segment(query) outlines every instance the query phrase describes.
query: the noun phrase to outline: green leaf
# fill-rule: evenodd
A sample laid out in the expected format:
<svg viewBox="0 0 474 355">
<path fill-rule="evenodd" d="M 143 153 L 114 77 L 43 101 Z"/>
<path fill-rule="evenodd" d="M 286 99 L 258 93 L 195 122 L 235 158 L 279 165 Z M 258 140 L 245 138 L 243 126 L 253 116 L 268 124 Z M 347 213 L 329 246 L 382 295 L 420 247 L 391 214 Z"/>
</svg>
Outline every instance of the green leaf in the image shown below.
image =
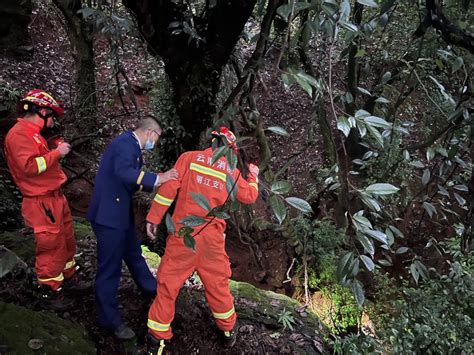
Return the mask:
<svg viewBox="0 0 474 355">
<path fill-rule="evenodd" d="M 413 279 L 414 279 L 416 284 L 418 284 L 419 277 L 419 273 L 414 263 L 413 262 L 410 266 L 410 272 L 412 275 Z"/>
<path fill-rule="evenodd" d="M 300 198 L 294 197 L 287 197 L 285 199 L 287 203 L 299 210 L 306 213 L 312 213 L 313 211 L 310 204 L 306 201 Z"/>
<path fill-rule="evenodd" d="M 235 200 L 230 203 L 229 212 L 232 213 L 236 212 L 240 209 L 240 205 L 241 206 L 239 201 Z"/>
<path fill-rule="evenodd" d="M 167 213 L 165 218 L 165 222 L 167 229 L 168 233 L 174 235 L 176 232 L 176 227 L 173 220 L 172 219 L 171 215 L 168 213 Z"/>
<path fill-rule="evenodd" d="M 377 240 L 383 244 L 387 244 L 387 237 L 385 233 L 375 230 L 365 229 L 364 228 L 363 233 Z"/>
<path fill-rule="evenodd" d="M 293 8 L 293 4 L 284 4 L 286 5 L 281 5 L 277 10 L 277 14 L 283 18 L 287 23 L 290 19 L 291 12 Z M 294 5 L 293 17 L 294 16 L 300 11 L 307 8 L 311 7 L 311 3 L 301 2 L 296 2 Z"/>
<path fill-rule="evenodd" d="M 226 179 L 226 190 L 229 195 L 231 200 L 234 201 L 236 200 L 237 192 L 238 187 L 236 182 L 234 180 L 230 174 L 227 174 Z"/>
<path fill-rule="evenodd" d="M 456 193 L 454 193 L 454 196 L 460 206 L 464 206 L 466 204 L 466 200 L 463 197 Z"/>
<path fill-rule="evenodd" d="M 358 240 L 362 245 L 364 249 L 365 252 L 370 254 L 373 258 L 375 251 L 373 241 L 365 236 L 365 235 L 361 233 L 357 233 L 356 236 Z"/>
<path fill-rule="evenodd" d="M 389 100 L 383 97 L 380 97 L 376 99 L 375 102 L 385 104 L 389 104 L 390 102 Z"/>
<path fill-rule="evenodd" d="M 382 147 L 384 146 L 383 138 L 379 131 L 374 127 L 371 125 L 366 125 L 366 127 L 371 136 L 375 139 L 378 144 Z"/>
<path fill-rule="evenodd" d="M 211 160 L 211 165 L 213 165 L 221 158 L 226 155 L 227 152 L 229 148 L 228 146 L 221 146 L 213 152 L 213 156 Z"/>
<path fill-rule="evenodd" d="M 288 73 L 283 73 L 282 75 L 282 79 L 284 86 L 285 90 L 289 89 L 293 84 L 294 84 L 295 80 L 293 75 Z"/>
<path fill-rule="evenodd" d="M 413 264 L 416 268 L 419 274 L 423 279 L 428 280 L 429 278 L 429 272 L 425 265 L 420 261 L 419 260 L 415 260 Z"/>
<path fill-rule="evenodd" d="M 197 216 L 186 216 L 188 217 L 184 217 L 179 223 L 185 226 L 186 227 L 196 227 L 201 225 L 205 223 L 206 222 L 204 218 Z"/>
<path fill-rule="evenodd" d="M 452 67 L 452 71 L 453 73 L 457 71 L 463 66 L 464 62 L 462 57 L 457 57 L 455 61 L 453 63 Z"/>
<path fill-rule="evenodd" d="M 368 7 L 377 8 L 378 6 L 379 5 L 375 2 L 377 1 L 371 0 L 357 0 L 357 2 L 363 5 Z"/>
<path fill-rule="evenodd" d="M 358 32 L 358 27 L 355 25 L 349 22 L 343 21 L 339 21 L 340 25 L 346 29 L 351 32 Z M 358 58 L 358 56 L 357 56 L 358 54 L 360 58 L 361 57 L 364 55 L 365 51 L 363 48 L 362 50 L 360 50 L 363 51 L 360 55 L 359 50 L 357 53 L 355 57 Z"/>
<path fill-rule="evenodd" d="M 279 135 L 286 136 L 288 136 L 289 135 L 287 131 L 284 128 L 276 126 L 271 126 L 273 127 L 267 127 L 266 130 L 270 131 Z"/>
<path fill-rule="evenodd" d="M 387 183 L 377 183 L 369 186 L 364 190 L 366 192 L 375 195 L 388 195 L 393 194 L 399 191 L 399 188 Z"/>
<path fill-rule="evenodd" d="M 383 75 L 381 80 L 382 84 L 386 84 L 392 77 L 392 76 L 391 72 L 385 72 Z"/>
<path fill-rule="evenodd" d="M 355 277 L 356 277 L 360 270 L 360 263 L 358 258 L 355 258 L 351 263 L 348 269 L 349 278 L 352 279 Z"/>
<path fill-rule="evenodd" d="M 396 251 L 395 253 L 397 254 L 401 254 L 405 253 L 410 249 L 407 247 L 399 247 Z"/>
<path fill-rule="evenodd" d="M 370 96 L 372 96 L 370 92 L 367 90 L 363 88 L 359 87 L 356 88 L 360 91 L 358 92 L 362 92 L 360 93 Z"/>
<path fill-rule="evenodd" d="M 337 269 L 337 276 L 339 281 L 340 281 L 346 278 L 346 275 L 349 267 L 353 260 L 354 254 L 350 251 L 343 255 L 339 261 Z"/>
<path fill-rule="evenodd" d="M 366 228 L 373 229 L 371 222 L 365 217 L 360 214 L 357 213 L 352 216 L 353 221 L 355 221 L 356 222 L 355 227 L 360 230 L 361 229 Z M 359 225 L 360 223 L 360 227 Z"/>
<path fill-rule="evenodd" d="M 373 271 L 375 267 L 373 260 L 365 255 L 360 255 L 360 258 L 363 262 L 368 271 Z"/>
<path fill-rule="evenodd" d="M 285 219 L 287 214 L 287 210 L 285 205 L 281 198 L 276 195 L 272 195 L 270 199 L 270 204 L 275 215 L 280 225 L 284 220 Z"/>
<path fill-rule="evenodd" d="M 342 131 L 345 136 L 348 137 L 350 132 L 351 127 L 349 121 L 347 117 L 338 117 L 337 122 L 337 128 L 341 131 Z"/>
<path fill-rule="evenodd" d="M 434 149 L 430 147 L 430 148 L 427 149 L 426 156 L 428 161 L 432 160 L 434 158 L 435 154 L 436 154 Z"/>
<path fill-rule="evenodd" d="M 276 181 L 278 182 L 274 182 L 271 186 L 271 192 L 278 194 L 282 194 L 290 192 L 292 188 L 292 185 L 287 181 Z"/>
<path fill-rule="evenodd" d="M 361 191 L 360 195 L 362 202 L 371 209 L 376 212 L 379 212 L 381 209 L 381 207 L 377 200 L 371 197 L 365 193 Z"/>
<path fill-rule="evenodd" d="M 297 74 L 294 76 L 297 83 L 306 91 L 309 96 L 312 96 L 313 89 L 310 83 L 304 78 Z"/>
<path fill-rule="evenodd" d="M 209 202 L 205 196 L 199 193 L 193 192 L 190 193 L 190 194 L 193 200 L 202 208 L 207 211 L 211 211 L 211 206 Z"/>
<path fill-rule="evenodd" d="M 365 300 L 365 297 L 362 285 L 359 280 L 354 280 L 351 286 L 352 291 L 356 301 L 359 307 L 363 307 L 362 306 Z"/>
<path fill-rule="evenodd" d="M 433 215 L 433 214 L 437 214 L 437 211 L 433 204 L 430 203 L 430 202 L 425 201 L 422 205 L 428 214 L 431 219 Z"/>
<path fill-rule="evenodd" d="M 227 153 L 226 154 L 226 159 L 228 163 L 229 167 L 231 171 L 234 171 L 237 165 L 237 163 L 238 159 L 236 154 L 233 149 L 228 149 Z"/>
<path fill-rule="evenodd" d="M 178 233 L 180 235 L 178 236 L 184 237 L 186 235 L 190 235 L 194 230 L 190 227 L 181 227 Z"/>
<path fill-rule="evenodd" d="M 390 128 L 391 126 L 391 124 L 384 119 L 379 117 L 373 116 L 369 116 L 364 118 L 364 122 L 369 125 L 376 127 L 385 128 Z"/>
<path fill-rule="evenodd" d="M 429 183 L 431 175 L 429 169 L 425 169 L 422 176 L 422 184 L 426 186 Z"/>
<path fill-rule="evenodd" d="M 196 242 L 193 236 L 186 234 L 184 237 L 184 243 L 186 247 L 193 249 L 191 250 L 195 251 L 195 248 Z"/>
<path fill-rule="evenodd" d="M 388 267 L 393 265 L 392 264 L 389 260 L 383 259 L 381 259 L 377 261 L 380 265 Z"/>
<path fill-rule="evenodd" d="M 214 217 L 222 219 L 229 219 L 230 217 L 230 216 L 227 212 L 223 210 L 223 206 L 218 206 L 208 213 L 207 217 Z"/>
</svg>

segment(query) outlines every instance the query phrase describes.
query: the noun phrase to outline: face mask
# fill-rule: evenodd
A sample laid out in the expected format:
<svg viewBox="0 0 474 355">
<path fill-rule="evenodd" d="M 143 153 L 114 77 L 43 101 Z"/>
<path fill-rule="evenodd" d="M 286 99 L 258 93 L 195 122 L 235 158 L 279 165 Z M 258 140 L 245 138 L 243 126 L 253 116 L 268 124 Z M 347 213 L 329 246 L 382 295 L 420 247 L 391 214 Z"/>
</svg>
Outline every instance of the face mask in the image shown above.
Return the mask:
<svg viewBox="0 0 474 355">
<path fill-rule="evenodd" d="M 154 147 L 154 142 L 152 140 L 148 139 L 145 143 L 144 149 L 148 151 L 151 151 Z"/>
</svg>

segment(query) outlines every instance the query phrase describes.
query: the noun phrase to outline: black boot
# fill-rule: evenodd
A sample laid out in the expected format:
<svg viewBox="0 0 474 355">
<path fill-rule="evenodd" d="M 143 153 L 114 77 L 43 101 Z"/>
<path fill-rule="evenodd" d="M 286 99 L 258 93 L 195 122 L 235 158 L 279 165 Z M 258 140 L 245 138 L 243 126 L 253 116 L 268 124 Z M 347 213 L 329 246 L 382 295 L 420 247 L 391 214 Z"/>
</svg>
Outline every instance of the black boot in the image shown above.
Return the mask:
<svg viewBox="0 0 474 355">
<path fill-rule="evenodd" d="M 149 355 L 162 355 L 166 354 L 165 351 L 165 347 L 169 344 L 169 340 L 157 339 L 152 335 L 147 333 L 146 340 L 147 350 L 146 354 Z"/>
<path fill-rule="evenodd" d="M 228 349 L 232 348 L 235 344 L 237 339 L 238 328 L 237 323 L 231 331 L 226 331 L 220 330 L 220 333 L 223 347 Z"/>
<path fill-rule="evenodd" d="M 49 287 L 44 285 L 39 286 L 41 300 L 39 305 L 43 308 L 57 311 L 62 312 L 69 310 L 74 307 L 74 301 L 65 297 L 61 287 L 55 291 Z"/>
</svg>

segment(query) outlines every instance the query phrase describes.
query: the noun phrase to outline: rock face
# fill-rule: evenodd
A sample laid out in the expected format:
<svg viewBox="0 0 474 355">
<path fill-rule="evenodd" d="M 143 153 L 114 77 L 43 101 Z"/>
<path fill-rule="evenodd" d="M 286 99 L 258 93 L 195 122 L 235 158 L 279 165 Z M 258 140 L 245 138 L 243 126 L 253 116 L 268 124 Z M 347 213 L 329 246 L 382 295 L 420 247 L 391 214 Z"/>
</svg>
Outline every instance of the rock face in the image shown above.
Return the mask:
<svg viewBox="0 0 474 355">
<path fill-rule="evenodd" d="M 0 0 L 0 55 L 14 54 L 19 55 L 30 53 L 32 52 L 31 39 L 28 32 L 28 25 L 31 19 L 32 7 L 32 0 Z"/>
</svg>

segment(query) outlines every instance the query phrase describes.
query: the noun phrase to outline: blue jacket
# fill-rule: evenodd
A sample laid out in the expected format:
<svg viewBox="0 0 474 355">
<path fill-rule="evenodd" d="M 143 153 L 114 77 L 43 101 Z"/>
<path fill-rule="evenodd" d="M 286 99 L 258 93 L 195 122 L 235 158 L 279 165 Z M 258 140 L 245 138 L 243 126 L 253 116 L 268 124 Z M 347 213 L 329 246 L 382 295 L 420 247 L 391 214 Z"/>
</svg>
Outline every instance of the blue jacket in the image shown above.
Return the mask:
<svg viewBox="0 0 474 355">
<path fill-rule="evenodd" d="M 157 175 L 141 170 L 143 164 L 142 155 L 139 143 L 132 132 L 125 132 L 113 140 L 106 149 L 101 159 L 97 175 L 95 181 L 95 185 L 92 197 L 87 214 L 87 219 L 92 222 L 112 228 L 124 230 L 130 228 L 134 223 L 134 219 L 132 203 L 132 198 L 134 193 L 139 190 L 143 190 L 149 192 L 153 191 Z"/>
</svg>

